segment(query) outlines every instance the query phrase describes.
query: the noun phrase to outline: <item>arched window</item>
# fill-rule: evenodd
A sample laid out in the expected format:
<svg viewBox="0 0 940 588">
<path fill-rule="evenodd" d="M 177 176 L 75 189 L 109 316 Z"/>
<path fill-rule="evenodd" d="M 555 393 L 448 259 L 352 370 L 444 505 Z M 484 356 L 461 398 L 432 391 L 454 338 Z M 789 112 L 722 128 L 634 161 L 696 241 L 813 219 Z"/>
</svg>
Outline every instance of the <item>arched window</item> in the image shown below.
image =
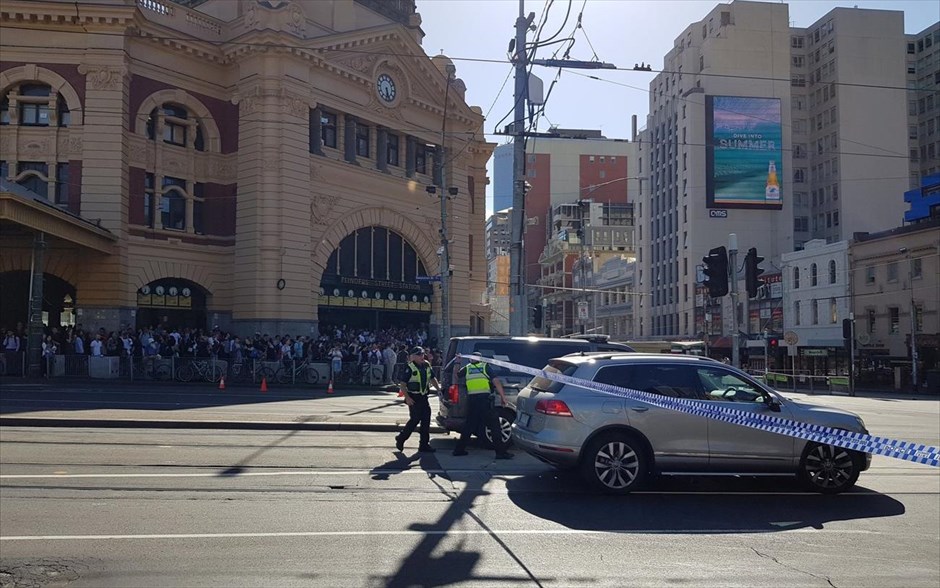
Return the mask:
<svg viewBox="0 0 940 588">
<path fill-rule="evenodd" d="M 829 265 L 829 284 L 835 284 L 837 279 L 836 272 L 836 263 L 834 260 L 830 260 Z"/>
<path fill-rule="evenodd" d="M 147 121 L 147 137 L 154 141 L 159 129 L 163 129 L 160 134 L 165 143 L 187 148 L 191 146 L 198 151 L 205 151 L 205 142 L 201 124 L 184 106 L 171 103 L 167 103 L 162 106 L 152 110 Z"/>
<path fill-rule="evenodd" d="M 811 266 L 811 286 L 818 286 L 818 271 L 817 264 L 813 263 Z"/>
<path fill-rule="evenodd" d="M 64 98 L 52 89 L 49 85 L 36 82 L 24 82 L 12 86 L 0 100 L 0 124 L 5 125 L 13 124 L 43 127 L 53 126 L 68 127 L 71 123 L 70 111 Z"/>
<path fill-rule="evenodd" d="M 793 275 L 794 289 L 799 289 L 800 287 L 800 271 L 798 267 L 795 267 L 793 271 Z"/>
<path fill-rule="evenodd" d="M 199 234 L 204 234 L 203 204 L 204 200 L 204 185 L 196 182 L 188 182 L 184 179 L 167 176 L 162 176 L 160 191 L 155 188 L 156 183 L 154 174 L 146 173 L 144 185 L 144 222 L 147 226 L 172 230 L 189 231 Z M 159 218 L 155 215 L 159 211 Z"/>
</svg>

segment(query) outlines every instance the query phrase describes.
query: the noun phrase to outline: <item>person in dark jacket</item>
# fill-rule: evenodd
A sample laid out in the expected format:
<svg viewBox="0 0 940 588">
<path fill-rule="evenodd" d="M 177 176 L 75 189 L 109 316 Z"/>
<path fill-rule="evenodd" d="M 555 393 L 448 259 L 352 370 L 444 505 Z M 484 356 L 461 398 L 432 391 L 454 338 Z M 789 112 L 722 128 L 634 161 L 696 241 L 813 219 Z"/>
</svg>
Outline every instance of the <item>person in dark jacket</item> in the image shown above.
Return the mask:
<svg viewBox="0 0 940 588">
<path fill-rule="evenodd" d="M 434 376 L 430 364 L 426 361 L 424 349 L 420 347 L 416 347 L 411 350 L 408 363 L 403 365 L 398 379 L 400 392 L 404 394 L 405 402 L 409 409 L 409 419 L 401 433 L 395 437 L 396 447 L 399 451 L 403 451 L 405 442 L 420 424 L 419 433 L 420 438 L 419 451 L 431 453 L 435 451 L 429 444 L 431 410 L 428 398 L 431 386 L 440 390 L 440 384 Z"/>
</svg>

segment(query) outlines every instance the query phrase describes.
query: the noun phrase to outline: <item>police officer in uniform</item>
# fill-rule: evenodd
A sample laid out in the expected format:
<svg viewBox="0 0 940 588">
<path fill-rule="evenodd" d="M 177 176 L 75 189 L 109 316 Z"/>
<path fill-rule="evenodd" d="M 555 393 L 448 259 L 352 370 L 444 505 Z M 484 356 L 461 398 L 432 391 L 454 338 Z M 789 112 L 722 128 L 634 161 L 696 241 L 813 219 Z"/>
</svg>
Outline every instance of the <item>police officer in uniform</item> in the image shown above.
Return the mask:
<svg viewBox="0 0 940 588">
<path fill-rule="evenodd" d="M 464 427 L 453 453 L 454 457 L 468 455 L 466 448 L 472 434 L 480 430 L 481 425 L 485 424 L 490 429 L 497 459 L 510 459 L 514 455 L 506 451 L 497 414 L 492 404 L 492 388 L 499 394 L 503 406 L 508 405 L 501 382 L 490 373 L 487 363 L 480 361 L 470 363 L 461 370 L 465 380 L 468 397 L 468 409 Z"/>
<path fill-rule="evenodd" d="M 431 385 L 440 390 L 439 382 L 434 376 L 430 365 L 425 358 L 425 350 L 421 347 L 416 347 L 410 350 L 409 361 L 403 368 L 399 377 L 399 391 L 405 395 L 405 402 L 408 406 L 410 417 L 403 431 L 395 437 L 396 447 L 399 451 L 403 451 L 405 442 L 420 424 L 419 433 L 420 437 L 419 452 L 432 453 L 436 450 L 429 445 L 429 436 L 431 412 L 428 396 Z"/>
</svg>

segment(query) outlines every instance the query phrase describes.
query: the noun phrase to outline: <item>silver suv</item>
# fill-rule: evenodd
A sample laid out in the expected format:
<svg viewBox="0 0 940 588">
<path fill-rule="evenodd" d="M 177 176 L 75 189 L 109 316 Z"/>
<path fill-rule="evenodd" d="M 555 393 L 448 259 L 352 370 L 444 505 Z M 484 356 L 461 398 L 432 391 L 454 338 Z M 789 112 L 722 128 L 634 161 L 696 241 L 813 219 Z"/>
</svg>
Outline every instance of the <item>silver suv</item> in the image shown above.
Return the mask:
<svg viewBox="0 0 940 588">
<path fill-rule="evenodd" d="M 816 492 L 837 493 L 854 486 L 860 472 L 869 468 L 870 455 L 663 408 L 537 376 L 518 394 L 513 434 L 516 444 L 534 457 L 560 468 L 578 468 L 587 481 L 601 490 L 612 493 L 626 493 L 640 488 L 650 474 L 761 474 L 796 475 Z M 862 418 L 849 412 L 790 401 L 738 369 L 707 358 L 633 353 L 571 356 L 551 360 L 544 370 L 578 378 L 676 398 L 684 398 L 726 404 L 734 409 L 777 416 L 788 419 L 867 434 Z"/>
</svg>

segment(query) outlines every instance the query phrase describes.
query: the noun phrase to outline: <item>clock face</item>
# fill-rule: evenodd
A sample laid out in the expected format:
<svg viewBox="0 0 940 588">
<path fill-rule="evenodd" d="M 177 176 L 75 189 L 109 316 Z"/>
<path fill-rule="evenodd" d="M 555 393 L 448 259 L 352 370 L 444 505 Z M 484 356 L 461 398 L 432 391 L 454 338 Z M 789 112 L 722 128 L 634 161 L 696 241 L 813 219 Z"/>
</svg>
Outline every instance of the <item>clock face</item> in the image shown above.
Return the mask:
<svg viewBox="0 0 940 588">
<path fill-rule="evenodd" d="M 397 93 L 396 85 L 392 78 L 387 74 L 381 74 L 377 80 L 377 91 L 380 98 L 385 102 L 390 103 L 394 101 Z"/>
</svg>

